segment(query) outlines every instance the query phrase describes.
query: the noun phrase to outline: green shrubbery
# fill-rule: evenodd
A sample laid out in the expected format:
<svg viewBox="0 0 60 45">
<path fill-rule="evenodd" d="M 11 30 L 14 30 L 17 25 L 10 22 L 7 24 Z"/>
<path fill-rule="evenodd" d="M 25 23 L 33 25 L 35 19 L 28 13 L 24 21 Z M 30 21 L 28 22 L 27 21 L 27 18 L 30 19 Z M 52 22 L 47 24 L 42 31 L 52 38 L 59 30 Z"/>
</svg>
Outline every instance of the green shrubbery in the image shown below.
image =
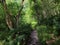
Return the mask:
<svg viewBox="0 0 60 45">
<path fill-rule="evenodd" d="M 56 0 L 50 0 L 52 1 L 48 0 L 49 1 L 45 0 L 44 2 L 44 0 L 39 2 L 39 0 L 38 0 L 35 2 L 31 1 L 33 0 L 29 1 L 31 0 L 27 1 L 27 0 L 24 2 L 24 6 L 22 11 L 21 14 L 21 15 L 19 19 L 19 25 L 17 30 L 13 29 L 15 30 L 10 30 L 7 25 L 5 19 L 6 14 L 5 13 L 3 9 L 3 7 L 0 3 L 0 45 L 20 45 L 20 43 L 23 39 L 24 41 L 26 37 L 27 39 L 29 34 L 30 34 L 31 30 L 35 28 L 36 29 L 38 34 L 39 40 L 43 45 L 45 45 L 47 40 L 51 40 L 53 36 L 55 38 L 58 36 L 60 36 L 60 2 Z M 8 8 L 8 12 L 9 11 L 13 14 L 12 17 L 15 17 L 18 11 L 18 8 L 22 7 L 18 5 L 21 3 L 16 4 L 18 3 L 17 2 L 13 2 L 12 4 L 11 2 L 7 4 Z M 60 43 L 60 40 L 55 40 L 57 41 L 53 44 L 51 45 L 60 45 L 59 41 Z M 13 18 L 12 20 L 14 21 Z"/>
</svg>

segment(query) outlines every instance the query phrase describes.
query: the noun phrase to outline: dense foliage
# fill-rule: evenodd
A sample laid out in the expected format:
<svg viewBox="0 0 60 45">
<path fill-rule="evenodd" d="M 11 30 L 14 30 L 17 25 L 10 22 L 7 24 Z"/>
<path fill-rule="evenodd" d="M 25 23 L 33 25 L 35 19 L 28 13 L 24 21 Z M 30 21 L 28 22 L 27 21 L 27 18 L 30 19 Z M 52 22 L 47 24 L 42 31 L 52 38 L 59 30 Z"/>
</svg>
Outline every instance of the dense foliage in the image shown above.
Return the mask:
<svg viewBox="0 0 60 45">
<path fill-rule="evenodd" d="M 23 41 L 21 40 L 24 40 L 23 43 L 26 43 L 25 39 L 26 40 L 28 37 L 29 39 L 29 35 L 31 32 L 31 30 L 36 29 L 38 34 L 39 42 L 43 43 L 42 44 L 42 45 L 46 45 L 46 43 L 52 45 L 60 45 L 60 37 L 59 39 L 60 35 L 60 0 L 24 0 L 23 7 L 23 8 L 19 17 L 19 22 L 18 27 L 16 30 L 15 28 L 12 30 L 11 31 L 6 23 L 6 19 L 5 21 L 6 15 L 6 14 L 2 4 L 0 2 L 0 45 L 24 45 L 20 43 Z M 16 17 L 18 10 L 19 12 L 19 7 L 21 10 L 21 4 L 22 0 L 6 0 L 7 8 L 8 6 L 8 11 L 11 12 L 13 18 L 12 19 L 13 23 L 14 22 L 16 21 L 14 17 Z M 15 27 L 16 27 L 15 23 L 14 26 Z M 52 41 L 53 40 L 55 41 Z"/>
</svg>

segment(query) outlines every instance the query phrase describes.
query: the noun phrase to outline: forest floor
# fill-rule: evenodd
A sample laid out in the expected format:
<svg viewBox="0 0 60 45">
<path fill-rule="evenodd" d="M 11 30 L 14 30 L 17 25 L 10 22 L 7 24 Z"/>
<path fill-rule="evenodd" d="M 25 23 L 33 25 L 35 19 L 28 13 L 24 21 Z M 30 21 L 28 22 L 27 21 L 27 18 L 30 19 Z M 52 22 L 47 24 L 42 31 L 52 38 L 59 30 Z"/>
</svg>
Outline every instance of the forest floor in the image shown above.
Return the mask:
<svg viewBox="0 0 60 45">
<path fill-rule="evenodd" d="M 56 45 L 60 45 L 60 36 L 56 36 L 58 37 L 52 37 L 52 39 L 48 40 L 46 40 L 46 44 L 49 45 L 55 44 Z"/>
</svg>

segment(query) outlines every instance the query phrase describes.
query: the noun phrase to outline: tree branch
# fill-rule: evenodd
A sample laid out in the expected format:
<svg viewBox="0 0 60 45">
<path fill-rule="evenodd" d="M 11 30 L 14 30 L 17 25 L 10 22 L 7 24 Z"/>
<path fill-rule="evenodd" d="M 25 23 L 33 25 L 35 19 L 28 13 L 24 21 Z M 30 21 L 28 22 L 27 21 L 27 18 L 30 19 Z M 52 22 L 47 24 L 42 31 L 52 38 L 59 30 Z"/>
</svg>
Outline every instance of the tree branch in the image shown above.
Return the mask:
<svg viewBox="0 0 60 45">
<path fill-rule="evenodd" d="M 23 4 L 24 0 L 22 0 L 21 7 L 20 9 L 19 7 L 19 10 L 16 16 L 16 27 L 18 30 L 19 18 L 20 14 L 21 16 L 21 12 L 23 8 Z"/>
<path fill-rule="evenodd" d="M 22 0 L 21 7 L 20 9 L 19 7 L 19 10 L 17 14 L 18 17 L 20 15 L 23 8 L 23 6 L 24 0 Z"/>
<path fill-rule="evenodd" d="M 6 14 L 6 22 L 9 29 L 12 29 L 13 27 L 11 18 L 12 14 L 9 12 L 7 7 L 6 0 L 0 0 L 0 2 L 2 5 Z"/>
<path fill-rule="evenodd" d="M 12 15 L 8 10 L 6 2 L 6 0 L 0 0 L 1 3 L 3 7 L 6 14 L 8 15 Z"/>
</svg>

